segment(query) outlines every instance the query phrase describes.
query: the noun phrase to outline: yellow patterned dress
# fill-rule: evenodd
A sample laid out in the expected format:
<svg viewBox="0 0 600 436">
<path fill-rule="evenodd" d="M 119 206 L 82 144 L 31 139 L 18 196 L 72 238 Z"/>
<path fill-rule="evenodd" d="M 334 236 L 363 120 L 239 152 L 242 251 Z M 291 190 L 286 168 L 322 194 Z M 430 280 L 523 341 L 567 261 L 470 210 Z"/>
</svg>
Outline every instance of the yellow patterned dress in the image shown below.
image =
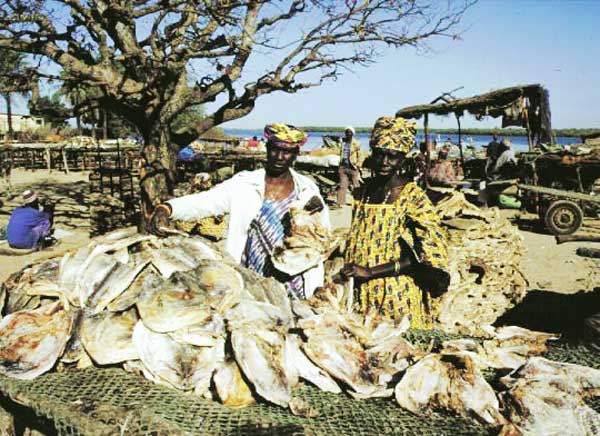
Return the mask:
<svg viewBox="0 0 600 436">
<path fill-rule="evenodd" d="M 352 223 L 349 243 L 346 253 L 346 261 L 362 266 L 372 267 L 399 259 L 401 254 L 400 236 L 413 247 L 421 262 L 446 271 L 448 266 L 447 253 L 447 234 L 440 224 L 440 220 L 425 192 L 413 182 L 406 184 L 394 204 L 370 204 L 363 199 L 354 201 Z M 364 313 L 373 308 L 378 309 L 382 314 L 399 319 L 404 313 L 409 317 L 412 328 L 427 329 L 432 327 L 433 318 L 422 289 L 418 287 L 409 275 L 396 276 L 369 280 L 361 285 L 357 296 L 361 311 Z"/>
</svg>

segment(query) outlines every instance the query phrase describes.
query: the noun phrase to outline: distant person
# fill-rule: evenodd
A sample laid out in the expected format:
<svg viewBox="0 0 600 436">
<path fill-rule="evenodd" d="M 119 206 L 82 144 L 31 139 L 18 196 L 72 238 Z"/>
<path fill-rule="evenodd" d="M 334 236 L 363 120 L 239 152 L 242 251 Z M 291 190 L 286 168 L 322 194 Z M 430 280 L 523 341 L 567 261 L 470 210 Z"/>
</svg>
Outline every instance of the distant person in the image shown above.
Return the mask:
<svg viewBox="0 0 600 436">
<path fill-rule="evenodd" d="M 498 137 L 497 133 L 493 133 L 492 137 L 492 141 L 487 145 L 486 154 L 486 161 L 485 174 L 489 177 L 491 173 L 495 166 L 497 160 L 500 155 L 502 150 L 502 144 L 498 141 Z"/>
<path fill-rule="evenodd" d="M 258 149 L 259 145 L 259 140 L 258 142 L 257 136 L 253 136 L 252 139 L 247 142 L 246 147 L 252 149 Z"/>
<path fill-rule="evenodd" d="M 492 177 L 496 179 L 510 179 L 516 177 L 517 163 L 517 159 L 511 141 L 507 138 L 503 138 L 501 145 L 500 152 L 493 169 L 492 173 Z"/>
<path fill-rule="evenodd" d="M 355 130 L 352 126 L 345 127 L 345 135 L 342 141 L 340 153 L 339 180 L 340 180 L 337 195 L 337 205 L 341 207 L 346 204 L 346 195 L 349 185 L 354 189 L 359 186 L 360 179 L 360 173 L 359 169 L 360 163 L 360 144 L 355 138 Z"/>
<path fill-rule="evenodd" d="M 453 182 L 457 180 L 456 174 L 453 165 L 448 159 L 448 155 L 451 147 L 445 144 L 438 152 L 438 156 L 430 170 L 428 175 L 430 183 L 433 186 L 448 187 L 453 186 Z"/>
<path fill-rule="evenodd" d="M 16 208 L 11 215 L 9 221 L 7 228 L 7 239 L 10 247 L 21 249 L 43 248 L 55 241 L 49 236 L 52 234 L 53 212 L 53 207 L 48 207 L 47 210 L 40 210 L 40 204 L 36 193 L 31 190 L 27 190 L 22 193 L 21 198 L 22 206 Z"/>
</svg>

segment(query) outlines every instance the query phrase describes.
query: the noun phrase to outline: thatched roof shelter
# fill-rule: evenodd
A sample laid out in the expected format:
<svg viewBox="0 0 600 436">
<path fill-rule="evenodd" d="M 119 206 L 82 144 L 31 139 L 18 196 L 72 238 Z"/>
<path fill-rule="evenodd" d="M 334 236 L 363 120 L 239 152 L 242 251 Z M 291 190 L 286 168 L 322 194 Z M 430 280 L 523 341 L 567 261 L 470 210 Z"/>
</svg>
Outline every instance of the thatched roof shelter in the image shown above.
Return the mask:
<svg viewBox="0 0 600 436">
<path fill-rule="evenodd" d="M 530 142 L 538 141 L 548 143 L 552 141 L 549 99 L 548 91 L 539 84 L 534 84 L 510 87 L 467 98 L 456 99 L 441 97 L 439 102 L 407 107 L 400 110 L 395 114 L 398 117 L 419 119 L 423 115 L 433 114 L 438 115 L 455 114 L 459 119 L 465 111 L 480 119 L 485 116 L 502 117 L 502 127 L 511 126 L 519 126 L 527 128 L 530 135 Z"/>
</svg>

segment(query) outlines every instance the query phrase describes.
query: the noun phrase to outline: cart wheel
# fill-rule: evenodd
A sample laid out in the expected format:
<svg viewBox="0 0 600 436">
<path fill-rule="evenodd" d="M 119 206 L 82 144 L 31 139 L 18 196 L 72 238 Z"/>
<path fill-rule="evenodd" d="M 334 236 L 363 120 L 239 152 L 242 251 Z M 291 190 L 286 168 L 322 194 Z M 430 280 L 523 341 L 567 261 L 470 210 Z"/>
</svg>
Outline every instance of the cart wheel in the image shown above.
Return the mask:
<svg viewBox="0 0 600 436">
<path fill-rule="evenodd" d="M 545 213 L 544 222 L 547 229 L 554 235 L 565 235 L 572 234 L 580 228 L 583 220 L 583 213 L 580 207 L 574 202 L 566 200 L 558 200 L 550 204 Z"/>
</svg>

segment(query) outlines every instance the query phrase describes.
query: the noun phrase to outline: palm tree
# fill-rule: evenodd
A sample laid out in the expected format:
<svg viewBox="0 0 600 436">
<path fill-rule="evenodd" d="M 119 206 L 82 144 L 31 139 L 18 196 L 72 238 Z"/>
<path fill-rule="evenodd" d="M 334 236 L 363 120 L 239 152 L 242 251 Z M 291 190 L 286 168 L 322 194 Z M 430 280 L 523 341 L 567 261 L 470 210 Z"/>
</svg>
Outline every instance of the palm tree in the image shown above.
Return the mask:
<svg viewBox="0 0 600 436">
<path fill-rule="evenodd" d="M 30 90 L 29 82 L 24 72 L 26 68 L 25 57 L 23 53 L 4 48 L 0 48 L 0 91 L 6 102 L 8 130 L 8 139 L 13 140 L 14 134 L 12 123 L 12 109 L 11 94 L 15 92 L 24 94 Z"/>
</svg>

